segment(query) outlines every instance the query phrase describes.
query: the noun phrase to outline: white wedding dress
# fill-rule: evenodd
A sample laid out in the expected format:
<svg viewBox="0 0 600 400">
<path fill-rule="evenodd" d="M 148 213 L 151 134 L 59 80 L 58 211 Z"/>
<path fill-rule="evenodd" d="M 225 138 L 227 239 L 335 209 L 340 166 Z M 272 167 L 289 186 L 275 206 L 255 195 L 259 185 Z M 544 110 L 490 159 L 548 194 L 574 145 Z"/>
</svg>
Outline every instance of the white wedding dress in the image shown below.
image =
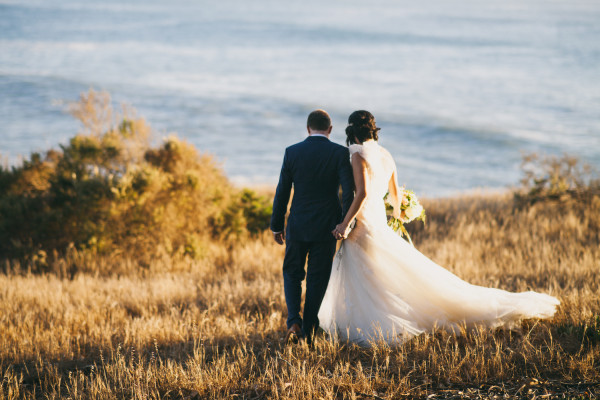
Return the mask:
<svg viewBox="0 0 600 400">
<path fill-rule="evenodd" d="M 439 326 L 459 333 L 462 327 L 468 327 L 479 324 L 492 328 L 504 325 L 510 326 L 521 319 L 530 318 L 549 318 L 553 316 L 559 303 L 555 297 L 535 292 L 511 293 L 500 289 L 480 287 L 468 283 L 432 261 L 409 244 L 388 226 L 383 198 L 388 189 L 388 183 L 395 168 L 391 155 L 374 141 L 368 141 L 361 145 L 350 145 L 350 154 L 358 153 L 366 161 L 368 172 L 368 195 L 356 219 L 356 226 L 342 243 L 334 259 L 330 281 L 318 315 L 321 327 L 331 335 L 367 346 L 375 341 L 384 340 L 390 343 L 396 343 Z"/>
</svg>

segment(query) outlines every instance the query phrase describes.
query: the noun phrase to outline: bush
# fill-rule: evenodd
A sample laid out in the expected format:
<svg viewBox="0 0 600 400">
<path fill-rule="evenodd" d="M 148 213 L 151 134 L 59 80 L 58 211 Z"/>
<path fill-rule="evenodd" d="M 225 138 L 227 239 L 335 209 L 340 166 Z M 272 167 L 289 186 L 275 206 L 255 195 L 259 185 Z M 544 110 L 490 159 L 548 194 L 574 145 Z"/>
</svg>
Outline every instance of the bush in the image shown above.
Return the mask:
<svg viewBox="0 0 600 400">
<path fill-rule="evenodd" d="M 521 181 L 521 188 L 514 193 L 518 204 L 532 204 L 540 201 L 557 200 L 567 200 L 575 198 L 582 200 L 588 200 L 600 194 L 600 181 L 594 173 L 593 168 L 587 164 L 583 164 L 576 157 L 565 155 L 561 157 L 553 156 L 540 156 L 536 154 L 528 154 L 523 157 L 521 167 L 524 175 Z"/>
<path fill-rule="evenodd" d="M 230 240 L 257 233 L 267 228 L 271 212 L 269 200 L 248 189 L 238 190 L 229 183 L 222 170 L 211 156 L 199 153 L 193 146 L 171 135 L 158 148 L 150 145 L 151 130 L 144 120 L 125 108 L 118 114 L 113 110 L 108 94 L 90 91 L 71 107 L 71 113 L 83 123 L 83 131 L 58 150 L 50 150 L 44 156 L 35 153 L 20 166 L 0 169 L 0 258 L 34 260 L 42 271 L 47 254 L 62 254 L 71 247 L 94 253 L 121 253 L 142 262 L 159 254 L 179 255 L 198 257 L 202 255 L 202 243 L 211 240 Z"/>
</svg>

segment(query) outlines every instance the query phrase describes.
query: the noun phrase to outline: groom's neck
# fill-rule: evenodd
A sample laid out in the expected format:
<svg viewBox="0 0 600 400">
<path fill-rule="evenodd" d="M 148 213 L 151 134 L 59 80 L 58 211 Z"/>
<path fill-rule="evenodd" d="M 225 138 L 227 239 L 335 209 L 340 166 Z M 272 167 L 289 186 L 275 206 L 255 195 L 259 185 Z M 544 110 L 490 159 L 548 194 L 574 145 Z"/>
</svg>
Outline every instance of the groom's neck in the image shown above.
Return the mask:
<svg viewBox="0 0 600 400">
<path fill-rule="evenodd" d="M 313 130 L 313 129 L 309 127 L 307 129 L 308 131 L 308 135 L 311 136 L 323 136 L 329 138 L 329 136 L 331 132 L 331 128 L 325 131 L 317 130 Z"/>
</svg>

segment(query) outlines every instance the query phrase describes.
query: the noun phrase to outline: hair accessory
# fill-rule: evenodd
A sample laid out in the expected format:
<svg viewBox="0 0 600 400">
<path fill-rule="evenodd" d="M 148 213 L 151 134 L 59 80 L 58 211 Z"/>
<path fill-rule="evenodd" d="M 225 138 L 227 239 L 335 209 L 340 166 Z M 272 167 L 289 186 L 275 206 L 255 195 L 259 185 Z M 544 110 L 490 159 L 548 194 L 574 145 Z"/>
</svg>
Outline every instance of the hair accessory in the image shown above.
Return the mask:
<svg viewBox="0 0 600 400">
<path fill-rule="evenodd" d="M 353 123 L 348 123 L 347 127 L 348 126 L 353 126 Z"/>
</svg>

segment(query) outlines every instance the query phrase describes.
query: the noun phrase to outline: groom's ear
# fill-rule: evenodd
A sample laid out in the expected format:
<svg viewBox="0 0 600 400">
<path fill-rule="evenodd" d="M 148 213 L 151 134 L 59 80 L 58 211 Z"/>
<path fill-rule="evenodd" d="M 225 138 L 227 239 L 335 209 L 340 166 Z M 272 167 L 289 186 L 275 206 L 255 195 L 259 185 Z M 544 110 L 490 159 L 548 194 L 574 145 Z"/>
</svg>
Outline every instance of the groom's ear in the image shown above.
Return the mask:
<svg viewBox="0 0 600 400">
<path fill-rule="evenodd" d="M 311 130 L 310 125 L 309 127 L 307 124 L 307 131 L 310 136 Z"/>
<path fill-rule="evenodd" d="M 332 126 L 330 125 L 327 131 L 327 132 L 329 135 L 332 131 Z"/>
</svg>

